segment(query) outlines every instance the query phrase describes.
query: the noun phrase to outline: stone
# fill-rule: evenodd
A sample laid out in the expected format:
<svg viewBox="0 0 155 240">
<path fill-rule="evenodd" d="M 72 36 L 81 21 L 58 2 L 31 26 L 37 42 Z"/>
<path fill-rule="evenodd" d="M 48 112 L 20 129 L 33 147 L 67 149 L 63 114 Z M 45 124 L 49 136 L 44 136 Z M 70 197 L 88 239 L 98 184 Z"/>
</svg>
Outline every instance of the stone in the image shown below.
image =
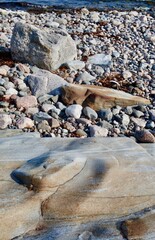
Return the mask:
<svg viewBox="0 0 155 240">
<path fill-rule="evenodd" d="M 141 111 L 134 109 L 133 108 L 133 113 L 132 113 L 134 117 L 139 118 L 145 115 L 144 114 L 142 111 Z"/>
<path fill-rule="evenodd" d="M 111 55 L 99 54 L 95 54 L 97 55 L 94 55 L 88 58 L 88 59 L 87 63 L 96 65 L 105 66 L 109 66 L 111 65 L 111 61 L 112 61 Z"/>
<path fill-rule="evenodd" d="M 64 79 L 55 74 L 53 74 L 50 72 L 46 70 L 37 69 L 39 70 L 35 73 L 27 76 L 25 80 L 26 82 L 29 86 L 32 92 L 32 94 L 36 96 L 37 98 L 42 96 L 46 94 L 48 94 L 46 99 L 48 99 L 49 95 L 60 95 L 61 93 L 61 87 L 68 84 Z M 44 101 L 43 99 L 42 101 Z"/>
<path fill-rule="evenodd" d="M 81 73 L 76 77 L 76 81 L 79 82 L 87 83 L 87 85 L 90 81 L 95 80 L 95 77 L 90 74 L 86 71 L 82 73 Z"/>
<path fill-rule="evenodd" d="M 70 84 L 70 85 L 62 87 L 62 100 L 64 104 L 69 105 L 74 103 L 82 105 L 84 107 L 88 106 L 95 110 L 96 111 L 98 111 L 104 108 L 110 108 L 118 105 L 119 106 L 123 107 L 137 105 L 141 105 L 146 104 L 144 105 L 150 104 L 150 100 L 140 97 L 131 95 L 131 94 L 121 91 L 104 87 L 95 86 L 91 85 L 84 85 Z"/>
<path fill-rule="evenodd" d="M 78 124 L 79 123 L 83 125 L 89 125 L 87 126 L 91 125 L 91 120 L 81 117 L 82 118 L 80 118 L 76 120 Z"/>
<path fill-rule="evenodd" d="M 128 126 L 129 122 L 130 124 L 130 119 L 128 115 L 127 114 L 123 114 L 122 119 L 122 123 L 124 126 Z"/>
<path fill-rule="evenodd" d="M 73 132 L 77 129 L 69 122 L 66 122 L 64 125 L 64 128 L 68 130 L 69 132 Z"/>
<path fill-rule="evenodd" d="M 155 143 L 155 138 L 152 133 L 147 130 L 142 130 L 140 131 L 136 131 L 135 133 L 135 137 L 138 142 L 143 143 Z"/>
<path fill-rule="evenodd" d="M 101 118 L 103 120 L 110 121 L 112 119 L 113 115 L 113 112 L 112 114 L 111 109 L 101 109 L 98 113 L 99 118 Z"/>
<path fill-rule="evenodd" d="M 1 155 L 0 162 L 1 166 L 0 173 L 1 177 L 0 182 L 0 214 L 1 222 L 0 227 L 1 239 L 11 239 L 15 238 L 32 239 L 61 239 L 65 240 L 91 237 L 92 239 L 115 240 L 123 240 L 124 238 L 135 239 L 147 239 L 154 238 L 155 234 L 155 216 L 154 212 L 155 198 L 155 171 L 154 156 L 155 144 L 146 144 L 144 148 L 131 139 L 127 138 L 86 138 L 82 139 L 64 138 L 40 138 L 35 133 L 5 134 L 3 133 L 0 138 L 0 149 Z M 125 183 L 125 187 L 122 187 L 122 183 Z"/>
<path fill-rule="evenodd" d="M 77 129 L 75 133 L 76 136 L 81 138 L 86 137 L 87 137 L 87 133 L 83 130 L 81 129 Z"/>
<path fill-rule="evenodd" d="M 0 66 L 0 75 L 3 76 L 7 76 L 7 74 L 10 68 L 6 65 L 2 65 L 4 66 Z"/>
<path fill-rule="evenodd" d="M 77 55 L 76 45 L 75 43 L 68 33 L 61 29 L 57 28 L 58 29 L 52 28 L 48 29 L 48 30 L 44 28 L 43 30 L 36 27 L 32 25 L 20 22 L 17 22 L 13 30 L 11 41 L 11 50 L 12 58 L 17 61 L 24 63 L 28 63 L 50 71 L 58 69 L 61 65 L 67 61 L 75 60 L 74 59 Z"/>
<path fill-rule="evenodd" d="M 106 128 L 100 127 L 96 125 L 93 125 L 89 127 L 90 135 L 90 137 L 107 137 L 108 133 L 108 130 Z"/>
<path fill-rule="evenodd" d="M 135 123 L 135 125 L 143 128 L 146 126 L 146 121 L 143 119 L 132 117 L 131 116 L 131 121 Z"/>
<path fill-rule="evenodd" d="M 85 63 L 83 61 L 77 60 L 72 60 L 74 61 L 70 61 L 65 64 L 70 70 L 81 70 L 85 67 Z"/>
<path fill-rule="evenodd" d="M 152 121 L 155 121 L 155 110 L 153 109 L 149 111 L 149 114 Z"/>
<path fill-rule="evenodd" d="M 13 88 L 10 88 L 6 90 L 5 94 L 8 95 L 17 95 L 18 93 L 18 91 L 17 90 Z"/>
<path fill-rule="evenodd" d="M 16 105 L 18 109 L 22 108 L 26 109 L 36 107 L 38 103 L 37 104 L 37 100 L 35 96 L 26 96 L 22 97 L 17 97 L 16 100 Z"/>
<path fill-rule="evenodd" d="M 87 117 L 89 118 L 87 119 L 94 120 L 98 118 L 98 115 L 94 110 L 89 107 L 85 107 L 83 110 L 84 115 Z"/>
<path fill-rule="evenodd" d="M 39 123 L 40 122 L 43 120 L 47 120 L 47 121 L 53 118 L 48 114 L 44 112 L 40 111 L 39 112 L 33 115 L 33 120 Z"/>
<path fill-rule="evenodd" d="M 126 79 L 131 78 L 132 77 L 132 73 L 130 71 L 126 70 L 124 71 L 123 72 L 123 78 Z"/>
<path fill-rule="evenodd" d="M 38 126 L 37 124 L 38 131 L 42 133 L 45 132 L 50 132 L 51 130 L 51 128 L 46 120 L 42 120 L 44 121 L 39 122 Z"/>
<path fill-rule="evenodd" d="M 34 107 L 30 108 L 32 107 L 28 108 L 26 111 L 26 114 L 31 115 L 33 115 L 39 112 L 39 109 L 36 107 Z"/>
<path fill-rule="evenodd" d="M 11 125 L 12 121 L 11 117 L 7 114 L 3 113 L 0 113 L 0 129 L 4 129 L 7 128 L 8 125 Z"/>
<path fill-rule="evenodd" d="M 60 124 L 59 120 L 52 117 L 50 117 L 52 118 L 48 120 L 48 122 L 51 128 L 57 128 L 61 125 Z"/>
<path fill-rule="evenodd" d="M 78 104 L 74 104 L 72 105 L 71 105 L 65 109 L 65 114 L 69 117 L 74 117 L 76 119 L 80 118 L 82 111 L 82 106 Z"/>
<path fill-rule="evenodd" d="M 112 129 L 113 127 L 114 126 L 107 121 L 103 120 L 100 122 L 99 121 L 99 125 L 104 128 L 108 129 Z"/>
<path fill-rule="evenodd" d="M 16 121 L 16 125 L 19 129 L 23 129 L 26 128 L 30 129 L 34 127 L 34 123 L 30 118 L 26 117 L 22 117 L 20 118 Z"/>
</svg>

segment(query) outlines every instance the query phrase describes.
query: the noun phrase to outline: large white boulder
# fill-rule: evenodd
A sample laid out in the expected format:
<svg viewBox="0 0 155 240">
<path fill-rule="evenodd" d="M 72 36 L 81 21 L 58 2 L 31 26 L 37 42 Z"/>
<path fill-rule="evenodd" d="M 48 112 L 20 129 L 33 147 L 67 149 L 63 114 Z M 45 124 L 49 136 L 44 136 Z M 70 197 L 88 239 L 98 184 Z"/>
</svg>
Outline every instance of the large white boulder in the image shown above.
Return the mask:
<svg viewBox="0 0 155 240">
<path fill-rule="evenodd" d="M 46 29 L 42 30 L 37 28 L 32 25 L 27 24 L 19 22 L 15 24 L 11 41 L 11 48 L 12 58 L 17 61 L 30 64 L 35 65 L 41 68 L 49 70 L 55 70 L 61 66 L 64 62 L 70 61 L 76 58 L 77 54 L 76 45 L 74 41 L 68 33 L 63 30 L 54 28 L 49 30 Z"/>
</svg>

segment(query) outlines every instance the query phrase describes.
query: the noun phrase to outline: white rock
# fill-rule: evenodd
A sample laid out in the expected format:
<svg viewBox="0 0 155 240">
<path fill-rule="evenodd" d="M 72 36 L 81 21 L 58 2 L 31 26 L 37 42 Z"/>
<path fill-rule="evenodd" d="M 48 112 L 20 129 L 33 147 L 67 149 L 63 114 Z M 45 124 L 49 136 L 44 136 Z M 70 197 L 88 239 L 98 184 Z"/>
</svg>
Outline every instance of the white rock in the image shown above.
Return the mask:
<svg viewBox="0 0 155 240">
<path fill-rule="evenodd" d="M 93 125 L 89 127 L 90 133 L 90 137 L 97 137 L 99 136 L 102 137 L 100 136 L 105 137 L 108 135 L 108 130 L 106 128 L 100 127 L 96 125 Z"/>
<path fill-rule="evenodd" d="M 6 127 L 12 123 L 12 120 L 10 116 L 6 114 L 0 114 L 0 129 L 3 129 L 8 128 Z"/>
<path fill-rule="evenodd" d="M 5 76 L 7 76 L 8 71 L 10 68 L 6 65 L 4 65 L 0 67 L 0 75 Z"/>
<path fill-rule="evenodd" d="M 14 95 L 12 94 L 17 95 L 18 93 L 18 91 L 17 90 L 13 88 L 9 88 L 6 92 L 6 95 Z"/>
<path fill-rule="evenodd" d="M 111 59 L 112 61 L 111 55 L 99 54 L 95 54 L 97 55 L 92 55 L 94 56 L 89 57 L 87 63 L 94 64 L 94 65 L 109 66 L 111 63 Z"/>
<path fill-rule="evenodd" d="M 21 118 L 17 120 L 16 124 L 19 129 L 29 128 L 27 129 L 29 129 L 33 127 L 34 126 L 34 122 L 29 118 L 25 117 L 21 117 Z"/>
<path fill-rule="evenodd" d="M 74 117 L 76 119 L 80 118 L 82 110 L 82 106 L 78 104 L 74 104 L 72 105 L 71 105 L 65 109 L 65 112 L 68 117 Z"/>
<path fill-rule="evenodd" d="M 70 61 L 66 63 L 67 67 L 72 70 L 80 70 L 84 68 L 85 67 L 85 63 L 83 61 L 77 60 L 72 60 L 74 61 Z"/>
<path fill-rule="evenodd" d="M 123 70 L 123 75 L 124 79 L 127 79 L 132 77 L 132 73 L 130 71 L 126 70 L 124 72 Z"/>
</svg>

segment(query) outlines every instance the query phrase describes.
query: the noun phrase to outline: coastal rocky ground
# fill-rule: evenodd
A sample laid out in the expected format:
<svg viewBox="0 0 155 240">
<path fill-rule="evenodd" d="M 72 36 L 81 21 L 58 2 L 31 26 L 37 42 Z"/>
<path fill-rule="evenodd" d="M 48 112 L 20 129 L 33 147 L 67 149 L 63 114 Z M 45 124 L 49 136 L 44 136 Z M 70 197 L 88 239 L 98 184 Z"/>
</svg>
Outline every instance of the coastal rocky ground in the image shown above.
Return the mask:
<svg viewBox="0 0 155 240">
<path fill-rule="evenodd" d="M 152 12 L 144 10 L 138 11 L 91 11 L 84 8 L 79 10 L 44 12 L 39 14 L 32 12 L 0 10 L 0 160 L 0 240 L 20 239 L 57 240 L 143 240 L 155 239 L 155 108 L 155 20 Z"/>
<path fill-rule="evenodd" d="M 0 53 L 1 57 L 0 68 L 0 129 L 21 129 L 24 131 L 39 131 L 41 136 L 58 137 L 122 136 L 137 137 L 140 141 L 142 135 L 146 135 L 147 141 L 154 142 L 155 116 L 155 18 L 147 11 L 113 11 L 103 12 L 91 11 L 84 8 L 80 10 L 74 10 L 66 12 L 56 11 L 37 14 L 22 11 L 0 10 Z M 142 105 L 124 106 L 119 105 L 107 107 L 96 110 L 89 106 L 81 106 L 81 104 L 73 103 L 69 106 L 63 101 L 61 94 L 61 87 L 68 84 L 102 86 L 124 91 L 129 93 L 133 96 L 139 96 L 149 100 L 147 103 Z M 44 57 L 38 54 L 38 58 L 33 57 L 29 58 L 33 50 L 31 44 L 28 50 L 24 44 L 24 39 L 18 39 L 18 31 L 29 31 L 29 37 L 30 44 L 34 34 L 39 30 L 44 32 L 56 30 L 57 32 L 52 41 L 57 41 L 61 36 L 64 40 L 57 43 L 57 49 L 59 56 L 53 50 L 52 55 L 53 65 L 49 65 L 48 60 L 50 54 L 46 48 L 45 44 L 41 42 L 40 46 L 48 54 L 44 62 L 43 66 L 36 67 L 35 64 Z M 41 35 L 36 33 L 36 41 L 47 41 L 47 36 Z M 64 41 L 68 48 L 65 52 L 62 46 Z M 10 53 L 10 45 L 11 43 L 12 59 Z M 25 59 L 29 64 L 22 63 Z M 20 30 L 23 25 L 26 30 Z M 40 67 L 46 69 L 41 71 Z M 14 27 L 16 23 L 16 30 Z"/>
</svg>

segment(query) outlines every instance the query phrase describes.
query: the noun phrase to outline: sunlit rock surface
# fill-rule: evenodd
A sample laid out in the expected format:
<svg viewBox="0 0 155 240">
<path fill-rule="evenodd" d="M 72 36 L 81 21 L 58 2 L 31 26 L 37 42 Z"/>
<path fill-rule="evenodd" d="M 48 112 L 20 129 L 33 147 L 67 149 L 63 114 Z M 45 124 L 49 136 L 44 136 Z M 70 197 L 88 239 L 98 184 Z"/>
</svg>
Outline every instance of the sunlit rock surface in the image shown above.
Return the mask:
<svg viewBox="0 0 155 240">
<path fill-rule="evenodd" d="M 141 146 L 128 138 L 95 138 L 79 139 L 39 138 L 36 133 L 29 134 L 23 133 L 17 135 L 12 131 L 5 134 L 4 130 L 0 141 L 0 153 L 1 151 L 0 172 L 0 238 L 2 240 L 15 238 L 20 239 L 101 239 L 117 240 L 126 239 L 144 239 L 155 238 L 155 216 L 154 212 L 155 204 L 155 161 L 154 156 L 150 154 Z M 149 152 L 155 152 L 155 144 L 149 144 Z"/>
</svg>

